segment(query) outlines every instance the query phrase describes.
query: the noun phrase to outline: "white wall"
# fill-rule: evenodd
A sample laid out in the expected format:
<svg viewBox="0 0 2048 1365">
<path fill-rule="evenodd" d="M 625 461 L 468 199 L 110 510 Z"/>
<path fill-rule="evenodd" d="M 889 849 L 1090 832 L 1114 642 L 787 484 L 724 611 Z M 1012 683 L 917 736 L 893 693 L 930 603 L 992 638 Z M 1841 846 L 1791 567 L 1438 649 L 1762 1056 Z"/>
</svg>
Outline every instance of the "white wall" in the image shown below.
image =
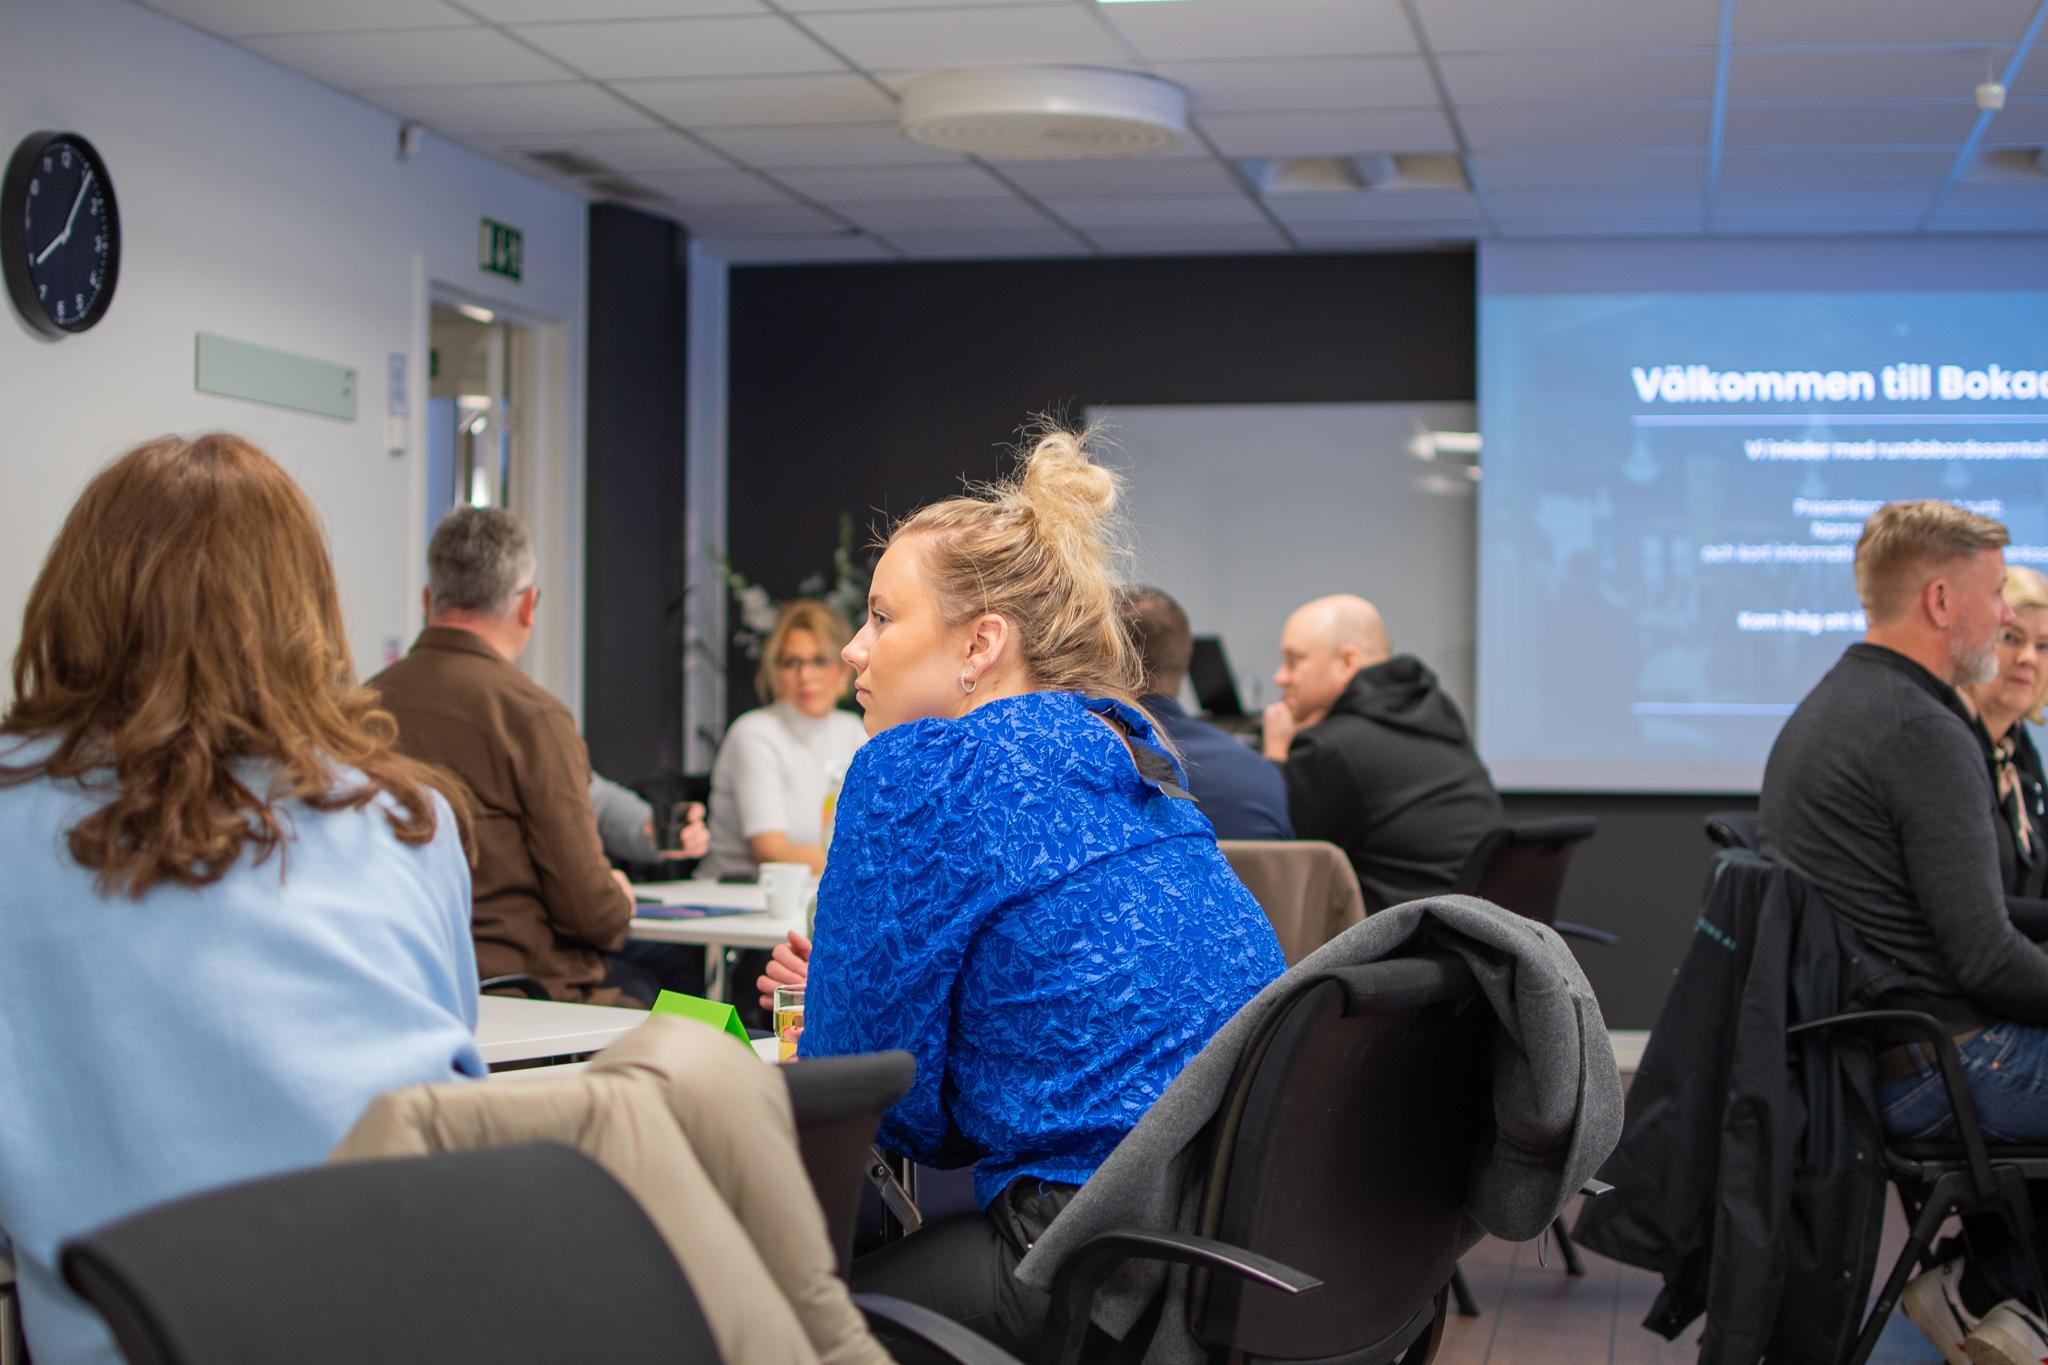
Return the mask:
<svg viewBox="0 0 2048 1365">
<path fill-rule="evenodd" d="M 4 0 L 7 35 L 0 52 L 0 155 L 33 130 L 55 128 L 83 133 L 104 156 L 118 200 L 125 256 L 108 316 L 91 333 L 51 343 L 0 303 L 0 492 L 8 527 L 0 542 L 0 658 L 12 658 L 24 600 L 48 544 L 83 483 L 114 454 L 163 431 L 236 430 L 272 452 L 306 488 L 327 522 L 357 667 L 364 676 L 382 666 L 388 641 L 409 642 L 419 625 L 425 444 L 427 291 L 441 287 L 540 323 L 568 382 L 547 413 L 546 495 L 523 507 L 551 561 L 536 675 L 576 707 L 580 698 L 586 210 L 582 200 L 431 137 L 415 160 L 396 161 L 396 118 L 125 0 Z M 359 372 L 358 417 L 348 423 L 195 392 L 193 347 L 202 331 L 351 366 Z M 477 269 L 478 221 L 484 214 L 525 231 L 524 282 L 515 284 Z M 409 354 L 413 421 L 403 457 L 386 453 L 387 355 Z"/>
</svg>

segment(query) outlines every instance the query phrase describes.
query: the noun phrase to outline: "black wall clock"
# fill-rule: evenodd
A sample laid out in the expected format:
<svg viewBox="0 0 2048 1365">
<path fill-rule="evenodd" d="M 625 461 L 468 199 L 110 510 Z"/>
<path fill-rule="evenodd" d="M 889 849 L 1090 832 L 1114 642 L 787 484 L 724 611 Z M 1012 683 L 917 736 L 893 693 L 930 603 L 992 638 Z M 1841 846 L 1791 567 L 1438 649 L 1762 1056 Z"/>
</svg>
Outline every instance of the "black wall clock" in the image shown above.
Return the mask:
<svg viewBox="0 0 2048 1365">
<path fill-rule="evenodd" d="M 103 161 L 89 142 L 75 133 L 44 131 L 27 136 L 15 149 L 0 185 L 0 258 L 10 299 L 30 326 L 57 338 L 89 329 L 104 317 L 118 279 L 121 243 L 115 195 Z"/>
</svg>

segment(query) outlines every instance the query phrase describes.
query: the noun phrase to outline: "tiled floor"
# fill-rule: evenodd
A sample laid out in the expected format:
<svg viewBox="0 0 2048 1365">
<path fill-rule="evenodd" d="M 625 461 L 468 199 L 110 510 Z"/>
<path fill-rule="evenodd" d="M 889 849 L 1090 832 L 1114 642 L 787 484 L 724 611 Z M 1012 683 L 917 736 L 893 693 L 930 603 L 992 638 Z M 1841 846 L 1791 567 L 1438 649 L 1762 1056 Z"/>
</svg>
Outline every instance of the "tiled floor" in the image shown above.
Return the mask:
<svg viewBox="0 0 2048 1365">
<path fill-rule="evenodd" d="M 1689 1365 L 1697 1356 L 1698 1326 L 1669 1342 L 1639 1325 L 1661 1286 L 1658 1277 L 1581 1250 L 1587 1273 L 1583 1279 L 1566 1276 L 1554 1245 L 1510 1244 L 1488 1238 L 1464 1259 L 1465 1274 L 1482 1311 L 1478 1319 L 1452 1318 L 1437 1358 L 1440 1365 Z M 1872 1358 L 1872 1365 L 1943 1365 L 1941 1356 L 1902 1315 L 1894 1315 Z M 1880 1264 L 1887 1270 L 1905 1236 L 1894 1200 L 1888 1214 L 1887 1237 Z"/>
</svg>

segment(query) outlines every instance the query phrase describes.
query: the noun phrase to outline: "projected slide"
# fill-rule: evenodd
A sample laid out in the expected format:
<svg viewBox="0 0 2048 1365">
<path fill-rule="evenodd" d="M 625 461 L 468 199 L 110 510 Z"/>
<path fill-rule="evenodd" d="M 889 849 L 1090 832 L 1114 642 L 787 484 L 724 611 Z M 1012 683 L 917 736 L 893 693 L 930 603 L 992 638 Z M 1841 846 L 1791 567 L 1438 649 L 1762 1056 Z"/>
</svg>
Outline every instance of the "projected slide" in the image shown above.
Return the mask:
<svg viewBox="0 0 2048 1365">
<path fill-rule="evenodd" d="M 1563 789 L 1754 792 L 1771 742 L 1793 705 L 1864 629 L 1850 567 L 1863 520 L 1887 499 L 1946 498 L 2005 522 L 2015 541 L 2009 561 L 2048 567 L 2048 292 L 1899 292 L 1494 295 L 1481 300 L 1480 700 L 1480 743 L 1503 785 Z"/>
</svg>

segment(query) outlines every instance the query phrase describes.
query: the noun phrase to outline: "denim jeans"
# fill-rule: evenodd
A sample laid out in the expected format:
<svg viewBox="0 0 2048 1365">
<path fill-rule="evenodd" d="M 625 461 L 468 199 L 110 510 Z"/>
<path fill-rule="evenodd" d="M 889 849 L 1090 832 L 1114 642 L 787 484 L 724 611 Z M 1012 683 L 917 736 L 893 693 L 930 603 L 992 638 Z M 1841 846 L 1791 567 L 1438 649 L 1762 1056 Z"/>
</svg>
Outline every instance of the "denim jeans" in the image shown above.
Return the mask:
<svg viewBox="0 0 2048 1365">
<path fill-rule="evenodd" d="M 1987 1143 L 2048 1143 L 2048 1027 L 2000 1023 L 1957 1045 L 1969 1090 Z M 1954 1139 L 1955 1125 L 1939 1068 L 1923 1059 L 1917 1073 L 1879 1085 L 1877 1096 L 1882 1125 L 1888 1136 L 1905 1142 Z M 1971 1219 L 1969 1223 L 1975 1265 L 1999 1298 L 2030 1297 L 2024 1257 L 1996 1219 Z M 2048 1201 L 2039 1187 L 2032 1189 L 2037 1257 L 2048 1266 Z"/>
</svg>

